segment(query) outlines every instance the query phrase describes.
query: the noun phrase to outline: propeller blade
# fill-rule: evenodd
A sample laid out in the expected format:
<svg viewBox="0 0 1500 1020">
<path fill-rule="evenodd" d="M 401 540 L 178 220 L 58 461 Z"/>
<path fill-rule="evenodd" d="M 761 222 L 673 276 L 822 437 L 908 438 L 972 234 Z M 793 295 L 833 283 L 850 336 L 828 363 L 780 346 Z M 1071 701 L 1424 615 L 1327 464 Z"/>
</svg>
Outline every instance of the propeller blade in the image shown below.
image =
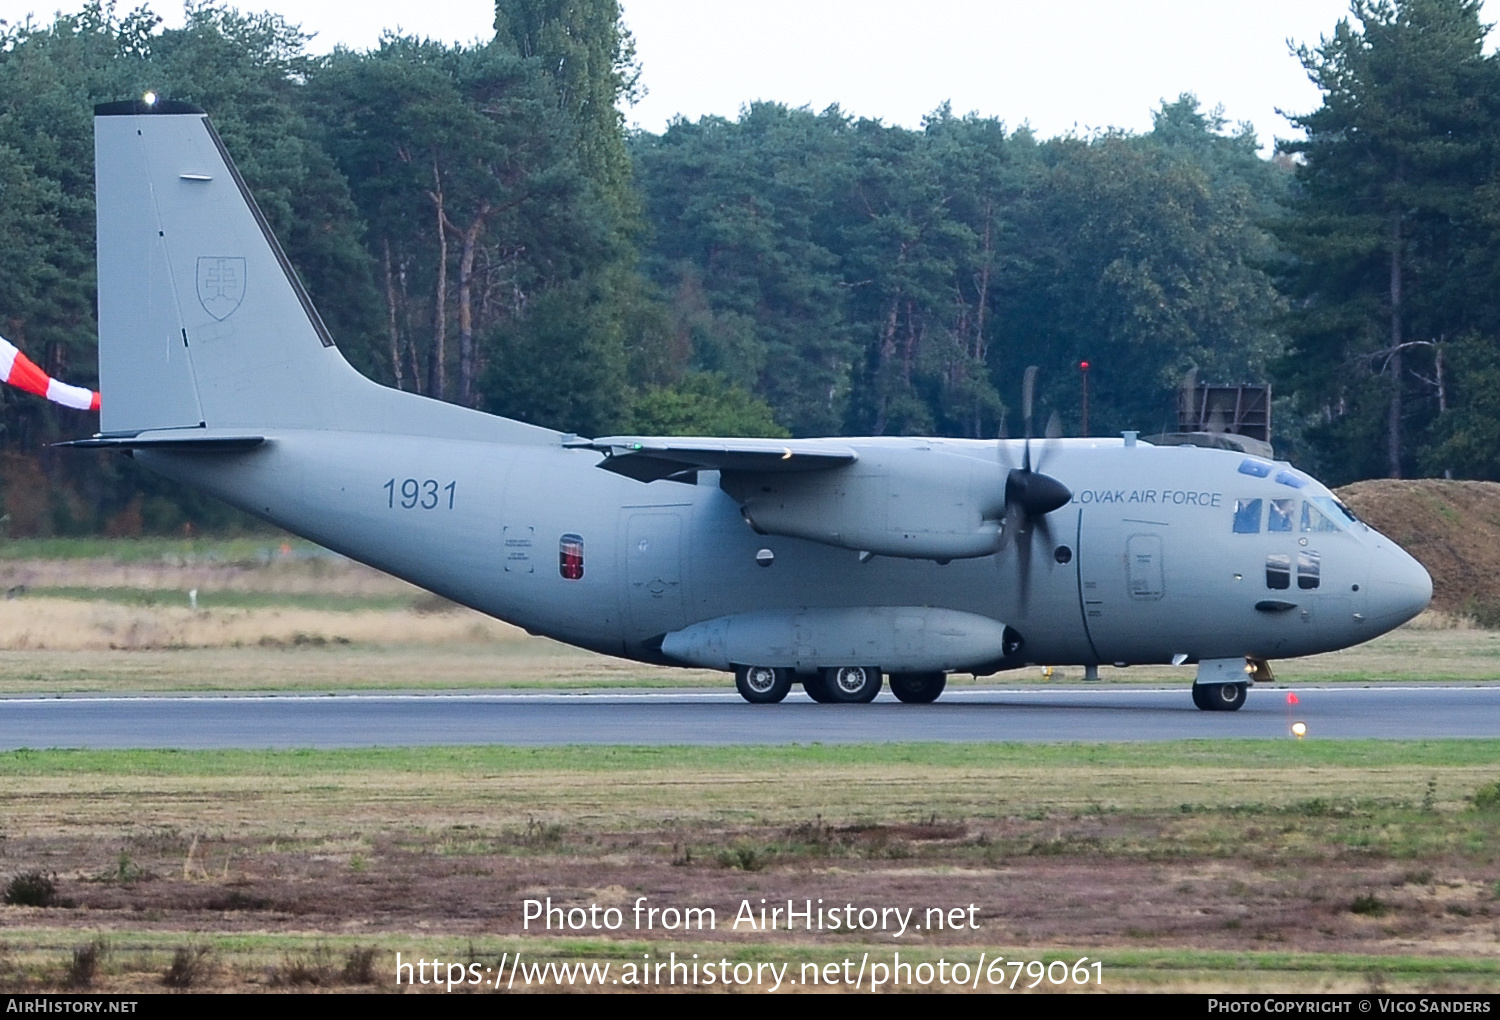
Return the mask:
<svg viewBox="0 0 1500 1020">
<path fill-rule="evenodd" d="M 1023 392 L 1022 403 L 1025 438 L 1029 440 L 1033 436 L 1032 426 L 1034 401 L 1035 381 L 1038 369 L 1037 365 L 1030 365 L 1025 371 L 1023 379 Z"/>
<path fill-rule="evenodd" d="M 1042 517 L 1037 520 L 1035 529 L 1036 533 L 1040 539 L 1044 550 L 1050 552 L 1055 546 L 1050 526 L 1050 520 L 1046 517 Z"/>
<path fill-rule="evenodd" d="M 1020 600 L 1023 607 L 1029 607 L 1029 598 L 1031 574 L 1032 548 L 1032 536 L 1029 530 L 1018 536 L 1016 545 L 1019 589 Z"/>
</svg>

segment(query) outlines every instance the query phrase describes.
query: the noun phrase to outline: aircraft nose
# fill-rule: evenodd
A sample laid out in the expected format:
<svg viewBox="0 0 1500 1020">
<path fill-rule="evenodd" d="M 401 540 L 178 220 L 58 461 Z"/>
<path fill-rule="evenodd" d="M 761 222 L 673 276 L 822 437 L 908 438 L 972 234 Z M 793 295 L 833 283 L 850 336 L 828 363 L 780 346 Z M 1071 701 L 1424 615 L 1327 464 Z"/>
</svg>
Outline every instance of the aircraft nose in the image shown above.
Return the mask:
<svg viewBox="0 0 1500 1020">
<path fill-rule="evenodd" d="M 1368 581 L 1367 614 L 1371 622 L 1384 630 L 1391 629 L 1413 618 L 1427 607 L 1432 598 L 1432 582 L 1428 571 L 1414 558 L 1394 543 L 1384 542 L 1371 563 Z"/>
</svg>

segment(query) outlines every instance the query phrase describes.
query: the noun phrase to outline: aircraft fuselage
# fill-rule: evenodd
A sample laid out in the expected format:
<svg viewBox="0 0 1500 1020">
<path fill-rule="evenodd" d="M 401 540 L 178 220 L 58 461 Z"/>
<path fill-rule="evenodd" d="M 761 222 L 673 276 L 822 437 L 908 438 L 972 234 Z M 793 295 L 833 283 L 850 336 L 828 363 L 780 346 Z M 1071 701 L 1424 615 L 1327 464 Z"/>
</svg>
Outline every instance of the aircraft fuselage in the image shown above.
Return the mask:
<svg viewBox="0 0 1500 1020">
<path fill-rule="evenodd" d="M 1392 541 L 1342 514 L 1326 487 L 1288 467 L 1225 451 L 1093 440 L 1060 440 L 1046 468 L 1072 491 L 1072 502 L 1049 515 L 1050 547 L 1033 547 L 1031 575 L 1024 600 L 1018 582 L 1018 535 L 997 554 L 947 562 L 879 556 L 860 562 L 857 552 L 803 539 L 755 533 L 713 472 L 700 472 L 695 483 L 637 481 L 598 469 L 600 454 L 588 450 L 317 430 L 269 431 L 264 446 L 230 456 L 138 450 L 140 461 L 295 533 L 536 634 L 614 655 L 663 664 L 662 636 L 702 621 L 770 609 L 937 606 L 1003 621 L 1024 639 L 1024 646 L 1005 664 L 1136 664 L 1238 657 L 1281 658 L 1333 650 L 1368 640 L 1417 614 L 1431 596 L 1427 573 Z M 973 457 L 985 467 L 996 464 L 996 442 L 853 438 L 855 449 L 896 446 Z"/>
</svg>

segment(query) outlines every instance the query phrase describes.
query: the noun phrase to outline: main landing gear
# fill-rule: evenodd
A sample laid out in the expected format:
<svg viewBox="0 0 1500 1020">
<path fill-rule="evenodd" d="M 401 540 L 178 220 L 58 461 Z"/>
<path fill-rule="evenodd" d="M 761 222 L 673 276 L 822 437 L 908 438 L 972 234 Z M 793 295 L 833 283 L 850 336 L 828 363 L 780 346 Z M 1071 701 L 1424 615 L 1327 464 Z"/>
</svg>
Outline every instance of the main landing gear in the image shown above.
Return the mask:
<svg viewBox="0 0 1500 1020">
<path fill-rule="evenodd" d="M 735 671 L 737 689 L 745 700 L 753 704 L 765 704 L 778 703 L 784 699 L 793 684 L 791 669 L 762 666 L 740 666 Z"/>
<path fill-rule="evenodd" d="M 879 668 L 866 666 L 827 667 L 814 677 L 804 679 L 804 687 L 813 699 L 822 703 L 867 703 L 873 701 L 882 687 L 883 677 Z"/>
<path fill-rule="evenodd" d="M 869 704 L 879 693 L 883 683 L 883 672 L 875 666 L 846 666 L 825 668 L 816 673 L 797 677 L 789 668 L 762 666 L 740 666 L 735 669 L 736 687 L 743 698 L 754 705 L 782 702 L 795 682 L 800 681 L 809 697 L 816 703 Z M 892 691 L 899 700 L 906 703 L 930 703 L 940 696 L 946 685 L 946 675 L 940 672 L 925 673 L 900 673 L 890 675 Z"/>
<path fill-rule="evenodd" d="M 1192 688 L 1192 695 L 1195 706 L 1201 710 L 1210 711 L 1238 711 L 1245 703 L 1248 683 L 1236 683 L 1200 684 L 1195 683 Z"/>
<path fill-rule="evenodd" d="M 890 687 L 893 694 L 903 703 L 914 704 L 925 704 L 934 702 L 944 691 L 946 684 L 946 674 L 939 672 L 925 673 L 893 673 L 890 677 Z"/>
</svg>

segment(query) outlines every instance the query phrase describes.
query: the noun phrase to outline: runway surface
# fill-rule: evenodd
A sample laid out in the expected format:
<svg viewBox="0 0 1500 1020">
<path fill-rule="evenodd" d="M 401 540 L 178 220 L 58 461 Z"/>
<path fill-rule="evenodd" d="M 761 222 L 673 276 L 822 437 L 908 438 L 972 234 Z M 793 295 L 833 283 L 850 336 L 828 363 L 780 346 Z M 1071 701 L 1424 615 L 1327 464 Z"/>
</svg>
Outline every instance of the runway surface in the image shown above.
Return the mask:
<svg viewBox="0 0 1500 1020">
<path fill-rule="evenodd" d="M 0 699 L 0 748 L 317 748 L 462 744 L 750 744 L 936 741 L 1154 741 L 1212 738 L 1286 738 L 1291 721 L 1306 721 L 1311 739 L 1500 738 L 1500 686 L 1298 688 L 1299 705 L 1288 706 L 1285 688 L 1252 689 L 1244 709 L 1234 713 L 1203 712 L 1193 708 L 1186 685 L 1172 689 L 1095 688 L 949 692 L 937 705 L 905 706 L 884 695 L 871 705 L 817 705 L 798 692 L 779 705 L 751 706 L 732 692 L 668 691 L 573 694 L 529 693 L 469 695 L 343 696 L 70 697 Z"/>
</svg>

